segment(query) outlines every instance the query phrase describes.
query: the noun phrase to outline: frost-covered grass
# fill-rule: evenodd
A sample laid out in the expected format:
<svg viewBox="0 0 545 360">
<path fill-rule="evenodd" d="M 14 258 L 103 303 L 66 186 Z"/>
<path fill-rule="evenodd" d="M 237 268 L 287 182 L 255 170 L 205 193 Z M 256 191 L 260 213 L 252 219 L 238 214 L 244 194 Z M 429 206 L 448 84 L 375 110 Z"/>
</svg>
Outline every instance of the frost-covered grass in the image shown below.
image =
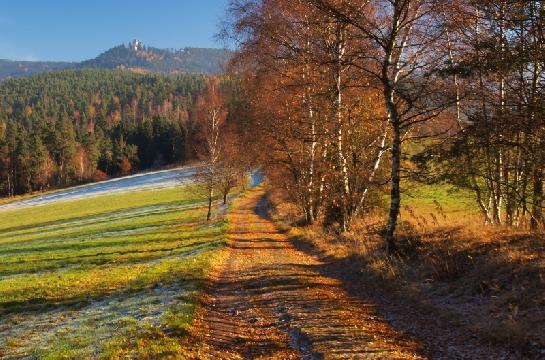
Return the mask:
<svg viewBox="0 0 545 360">
<path fill-rule="evenodd" d="M 180 352 L 179 342 L 192 318 L 195 297 L 210 266 L 221 258 L 221 250 L 226 238 L 227 223 L 221 221 L 211 224 L 204 223 L 205 212 L 197 190 L 193 186 L 104 196 L 0 212 L 0 358 L 34 357 L 43 358 L 96 358 L 157 357 Z"/>
</svg>

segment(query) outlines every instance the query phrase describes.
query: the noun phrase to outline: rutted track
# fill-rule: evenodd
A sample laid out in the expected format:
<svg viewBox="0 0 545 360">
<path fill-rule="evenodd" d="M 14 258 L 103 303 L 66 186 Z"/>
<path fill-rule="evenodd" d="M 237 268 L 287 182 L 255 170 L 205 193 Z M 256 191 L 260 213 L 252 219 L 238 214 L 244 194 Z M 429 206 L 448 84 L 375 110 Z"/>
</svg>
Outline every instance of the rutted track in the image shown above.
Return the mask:
<svg viewBox="0 0 545 360">
<path fill-rule="evenodd" d="M 230 214 L 230 254 L 225 264 L 212 274 L 209 289 L 203 299 L 203 306 L 195 322 L 189 347 L 194 350 L 193 359 L 423 359 L 421 344 L 400 331 L 393 328 L 375 311 L 374 305 L 351 297 L 339 281 L 322 274 L 320 261 L 297 250 L 286 234 L 280 233 L 266 215 L 266 204 L 262 190 L 258 188 L 243 198 Z"/>
</svg>

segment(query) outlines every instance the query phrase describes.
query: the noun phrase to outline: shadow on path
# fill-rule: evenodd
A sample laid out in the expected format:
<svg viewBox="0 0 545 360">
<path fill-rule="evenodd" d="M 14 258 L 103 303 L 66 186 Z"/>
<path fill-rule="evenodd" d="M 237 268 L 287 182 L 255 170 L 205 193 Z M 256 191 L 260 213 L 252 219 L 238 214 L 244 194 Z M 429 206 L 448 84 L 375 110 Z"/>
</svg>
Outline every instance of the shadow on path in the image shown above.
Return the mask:
<svg viewBox="0 0 545 360">
<path fill-rule="evenodd" d="M 261 189 L 255 189 L 240 201 L 230 216 L 231 229 L 230 244 L 230 254 L 224 266 L 215 273 L 203 302 L 203 310 L 198 314 L 193 333 L 196 339 L 194 346 L 199 349 L 196 358 L 247 359 L 408 359 L 423 358 L 419 343 L 391 327 L 376 313 L 373 305 L 354 298 L 347 294 L 340 281 L 323 275 L 319 270 L 323 264 L 315 258 L 295 249 L 288 236 L 280 232 L 268 218 L 266 200 Z"/>
</svg>

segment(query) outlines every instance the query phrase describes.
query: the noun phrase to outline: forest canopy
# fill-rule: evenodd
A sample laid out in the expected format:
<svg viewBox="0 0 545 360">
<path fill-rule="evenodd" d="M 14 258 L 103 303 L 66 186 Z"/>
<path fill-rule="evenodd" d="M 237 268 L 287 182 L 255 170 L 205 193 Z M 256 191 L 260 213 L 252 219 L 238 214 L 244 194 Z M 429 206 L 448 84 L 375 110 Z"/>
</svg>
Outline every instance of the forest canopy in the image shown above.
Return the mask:
<svg viewBox="0 0 545 360">
<path fill-rule="evenodd" d="M 0 87 L 0 195 L 7 196 L 100 179 L 130 173 L 136 170 L 183 162 L 194 157 L 194 146 L 191 142 L 192 127 L 191 110 L 198 94 L 205 89 L 208 77 L 201 75 L 183 75 L 172 77 L 161 75 L 143 75 L 125 71 L 95 70 L 71 70 L 54 73 L 48 73 L 29 78 L 5 81 Z"/>
</svg>

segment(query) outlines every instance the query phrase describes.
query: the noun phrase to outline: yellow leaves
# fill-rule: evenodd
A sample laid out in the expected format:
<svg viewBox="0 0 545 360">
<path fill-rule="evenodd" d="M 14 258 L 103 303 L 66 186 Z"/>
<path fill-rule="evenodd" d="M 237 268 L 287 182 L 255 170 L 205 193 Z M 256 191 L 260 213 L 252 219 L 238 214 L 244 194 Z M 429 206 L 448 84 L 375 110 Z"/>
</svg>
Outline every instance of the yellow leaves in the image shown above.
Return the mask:
<svg viewBox="0 0 545 360">
<path fill-rule="evenodd" d="M 139 339 L 137 339 L 137 345 L 139 348 L 143 348 L 144 347 L 148 344 L 149 344 L 149 340 L 141 338 Z"/>
<path fill-rule="evenodd" d="M 19 339 L 18 339 L 11 337 L 6 337 L 4 341 L 7 347 L 17 347 L 21 345 L 24 342 Z M 0 351 L 0 355 L 1 357 L 1 353 Z"/>
<path fill-rule="evenodd" d="M 24 116 L 28 117 L 32 115 L 33 114 L 33 110 L 31 106 L 30 105 L 26 105 L 24 108 L 23 112 Z"/>
</svg>

